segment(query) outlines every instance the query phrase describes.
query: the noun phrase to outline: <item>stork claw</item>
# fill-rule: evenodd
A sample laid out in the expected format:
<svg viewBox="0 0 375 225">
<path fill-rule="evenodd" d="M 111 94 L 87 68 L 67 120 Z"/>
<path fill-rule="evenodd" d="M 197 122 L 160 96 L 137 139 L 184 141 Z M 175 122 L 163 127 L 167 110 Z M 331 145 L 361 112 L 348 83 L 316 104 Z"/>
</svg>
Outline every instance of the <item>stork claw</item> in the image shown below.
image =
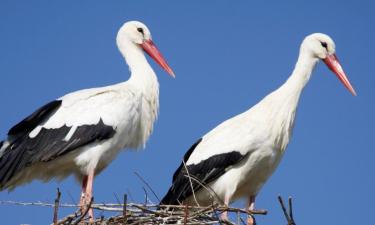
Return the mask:
<svg viewBox="0 0 375 225">
<path fill-rule="evenodd" d="M 83 215 L 87 213 L 89 217 L 89 222 L 90 224 L 94 224 L 94 216 L 93 209 L 91 207 L 92 202 L 92 198 L 89 194 L 85 193 L 82 193 L 80 200 L 80 204 L 79 204 L 81 215 Z"/>
<path fill-rule="evenodd" d="M 226 211 L 222 212 L 222 213 L 220 217 L 221 221 L 225 222 L 230 220 L 228 218 L 228 213 L 229 212 Z"/>
<path fill-rule="evenodd" d="M 256 225 L 257 224 L 254 216 L 253 215 L 249 215 L 247 219 L 247 225 Z"/>
</svg>

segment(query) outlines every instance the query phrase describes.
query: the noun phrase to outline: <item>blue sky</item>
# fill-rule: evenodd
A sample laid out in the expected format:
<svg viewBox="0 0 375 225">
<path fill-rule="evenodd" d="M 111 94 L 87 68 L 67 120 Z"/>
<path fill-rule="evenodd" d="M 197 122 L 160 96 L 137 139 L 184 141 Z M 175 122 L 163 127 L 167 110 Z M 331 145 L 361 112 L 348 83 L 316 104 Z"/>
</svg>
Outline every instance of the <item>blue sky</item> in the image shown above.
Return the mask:
<svg viewBox="0 0 375 225">
<path fill-rule="evenodd" d="M 338 57 L 359 96 L 353 98 L 323 63 L 319 64 L 301 98 L 293 138 L 278 169 L 266 184 L 257 199 L 257 208 L 268 209 L 270 215 L 257 217 L 260 225 L 286 224 L 276 198 L 278 194 L 293 196 L 295 201 L 295 216 L 298 224 L 373 224 L 372 215 L 375 209 L 375 171 L 373 143 L 375 80 L 372 70 L 375 34 L 373 27 L 374 16 L 374 4 L 370 1 L 287 1 L 183 1 L 87 1 L 19 1 L 1 0 L 0 5 L 0 99 L 1 103 L 0 124 L 0 137 L 4 138 L 9 128 L 41 105 L 66 93 L 85 88 L 107 85 L 126 80 L 129 76 L 128 69 L 115 45 L 115 37 L 120 25 L 129 20 L 140 20 L 148 26 L 152 33 L 154 40 L 176 74 L 176 79 L 172 79 L 154 63 L 150 62 L 158 75 L 161 87 L 160 102 L 160 116 L 145 151 L 123 153 L 95 180 L 94 188 L 95 202 L 116 202 L 114 193 L 120 196 L 125 192 L 130 192 L 134 201 L 144 201 L 143 185 L 135 175 L 135 170 L 145 178 L 160 197 L 167 191 L 173 173 L 185 152 L 195 140 L 224 120 L 248 109 L 264 96 L 282 84 L 290 74 L 297 58 L 300 43 L 306 35 L 316 32 L 328 33 L 336 42 Z M 46 184 L 37 181 L 8 193 L 0 192 L 0 200 L 35 201 L 53 201 L 57 186 L 62 190 L 62 202 L 72 203 L 70 195 L 77 201 L 81 186 L 71 178 L 59 183 L 53 181 Z M 52 209 L 0 205 L 2 224 L 48 224 L 52 217 Z M 63 209 L 62 214 L 72 212 Z M 242 206 L 241 200 L 235 206 Z"/>
</svg>

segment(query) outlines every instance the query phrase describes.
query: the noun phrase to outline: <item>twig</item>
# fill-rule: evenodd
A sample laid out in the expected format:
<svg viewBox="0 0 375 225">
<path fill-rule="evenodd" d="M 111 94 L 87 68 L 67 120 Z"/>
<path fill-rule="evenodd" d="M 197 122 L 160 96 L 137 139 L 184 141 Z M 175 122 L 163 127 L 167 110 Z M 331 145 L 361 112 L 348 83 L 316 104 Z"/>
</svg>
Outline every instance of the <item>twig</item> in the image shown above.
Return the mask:
<svg viewBox="0 0 375 225">
<path fill-rule="evenodd" d="M 147 189 L 150 189 L 153 194 L 158 201 L 158 202 L 162 201 L 160 199 L 150 185 L 141 177 L 139 173 L 135 171 L 136 172 L 134 172 L 137 177 L 149 188 Z"/>
<path fill-rule="evenodd" d="M 55 200 L 54 207 L 53 222 L 54 225 L 57 225 L 58 221 L 58 211 L 61 195 L 61 193 L 58 187 L 57 190 L 57 196 Z"/>
<path fill-rule="evenodd" d="M 148 194 L 146 189 L 142 186 L 142 188 L 144 192 L 145 196 L 145 200 L 144 205 L 147 205 L 148 199 Z"/>
<path fill-rule="evenodd" d="M 214 209 L 216 208 L 214 204 L 212 204 L 212 209 L 216 218 L 219 222 L 220 225 L 222 225 L 221 219 L 219 217 L 216 210 Z"/>
<path fill-rule="evenodd" d="M 154 214 L 158 216 L 167 216 L 168 214 L 163 213 L 156 211 L 151 210 L 146 207 L 148 206 L 134 205 L 134 207 L 135 207 L 142 210 L 143 212 L 150 213 Z"/>
<path fill-rule="evenodd" d="M 188 206 L 186 203 L 184 211 L 184 225 L 187 225 L 188 219 Z"/>
<path fill-rule="evenodd" d="M 191 218 L 193 218 L 201 214 L 211 210 L 214 208 L 216 208 L 219 206 L 217 205 L 210 205 L 212 206 L 208 206 L 201 209 L 193 213 L 190 217 Z"/>
<path fill-rule="evenodd" d="M 194 176 L 190 176 L 192 177 L 189 177 L 189 179 L 192 179 L 196 182 L 207 191 L 208 191 L 208 192 L 211 196 L 212 198 L 216 197 L 216 199 L 220 201 L 223 205 L 224 202 L 223 201 L 218 195 L 212 188 L 206 186 L 202 183 L 196 178 Z"/>
<path fill-rule="evenodd" d="M 117 212 L 123 212 L 123 204 L 107 203 L 103 204 L 96 203 L 91 205 L 91 208 L 99 210 Z M 239 212 L 245 214 L 253 214 L 266 215 L 268 211 L 264 210 L 246 210 L 238 208 L 229 207 L 223 206 L 218 206 L 215 210 L 222 211 L 235 212 Z M 23 205 L 21 206 L 35 206 L 50 207 L 54 207 L 54 204 L 41 202 L 27 202 L 7 201 L 0 201 L 0 204 Z M 164 208 L 181 209 L 185 208 L 185 205 L 164 205 L 150 204 L 146 206 L 148 208 Z M 132 207 L 141 206 L 145 208 L 144 204 L 128 203 L 127 206 L 128 207 L 127 211 L 131 211 L 137 213 L 137 211 L 131 209 Z M 69 208 L 75 208 L 80 207 L 80 205 L 72 204 L 60 204 L 60 207 Z M 196 210 L 207 209 L 207 207 L 197 206 L 188 206 L 188 208 L 192 210 Z"/>
<path fill-rule="evenodd" d="M 81 213 L 79 209 L 74 213 L 69 215 L 60 220 L 59 220 L 57 224 L 60 225 L 67 224 L 71 224 L 72 220 L 73 222 L 75 218 L 76 219 L 80 214 Z"/>
<path fill-rule="evenodd" d="M 82 214 L 73 224 L 74 225 L 78 225 L 86 215 L 90 209 L 91 207 L 91 205 L 94 199 L 95 198 L 91 197 L 90 201 L 85 210 Z"/>
<path fill-rule="evenodd" d="M 127 217 L 126 213 L 127 207 L 127 194 L 124 194 L 124 198 L 123 211 L 123 224 L 126 224 L 127 222 Z"/>
<path fill-rule="evenodd" d="M 282 208 L 283 213 L 285 217 L 287 220 L 288 222 L 290 219 L 286 209 L 285 205 L 281 196 L 279 194 L 278 199 L 278 200 Z"/>
<path fill-rule="evenodd" d="M 116 193 L 115 192 L 113 193 L 115 197 L 118 204 L 121 204 L 120 200 Z"/>
<path fill-rule="evenodd" d="M 99 219 L 95 220 L 95 224 L 115 225 L 126 224 L 130 225 L 157 224 L 175 224 L 198 225 L 223 224 L 227 224 L 234 225 L 234 222 L 228 222 L 220 220 L 219 213 L 226 211 L 229 213 L 235 213 L 248 216 L 250 213 L 257 214 L 265 214 L 267 211 L 260 211 L 250 212 L 244 209 L 232 208 L 218 205 L 217 203 L 208 207 L 191 206 L 183 205 L 160 205 L 150 204 L 144 205 L 143 203 L 139 204 L 127 202 L 127 196 L 124 194 L 124 202 L 121 204 L 106 203 L 108 204 L 93 204 L 91 200 L 87 208 L 82 211 L 78 211 L 64 218 L 56 223 L 59 225 L 69 225 L 76 224 L 89 225 L 89 219 L 86 215 L 90 209 L 99 209 L 105 211 L 116 212 L 120 212 L 120 215 L 111 217 L 104 219 Z M 41 206 L 54 207 L 54 204 L 38 202 L 39 203 L 9 202 L 0 202 L 0 204 L 13 204 L 22 205 Z M 80 205 L 68 204 L 61 204 L 60 202 L 59 207 L 71 207 L 78 208 Z"/>
<path fill-rule="evenodd" d="M 293 198 L 289 197 L 288 202 L 289 214 L 287 211 L 283 200 L 281 196 L 279 194 L 278 199 L 280 204 L 282 208 L 282 210 L 286 219 L 288 223 L 288 225 L 296 225 L 296 223 L 294 221 L 292 209 L 292 199 Z"/>
<path fill-rule="evenodd" d="M 193 197 L 197 206 L 200 206 L 195 195 L 195 191 L 193 187 L 192 180 L 191 182 L 191 177 L 189 173 L 188 169 L 184 160 L 182 160 L 184 167 L 187 173 L 187 175 L 189 179 L 190 186 L 192 191 Z"/>
<path fill-rule="evenodd" d="M 131 202 L 134 202 L 135 201 L 129 188 L 127 188 L 126 191 L 127 191 L 127 195 L 128 195 Z"/>
<path fill-rule="evenodd" d="M 217 208 L 217 210 L 219 210 L 231 212 L 238 212 L 250 215 L 253 214 L 263 215 L 267 215 L 267 210 L 248 210 L 240 209 L 229 207 L 221 207 L 223 206 Z"/>
<path fill-rule="evenodd" d="M 293 216 L 292 201 L 292 199 L 290 195 L 288 199 L 289 208 L 289 212 L 290 218 L 292 222 L 291 225 L 295 225 L 294 219 Z"/>
<path fill-rule="evenodd" d="M 69 197 L 73 204 L 77 204 L 77 200 L 76 202 L 75 200 L 69 191 L 67 191 L 67 193 Z"/>
</svg>

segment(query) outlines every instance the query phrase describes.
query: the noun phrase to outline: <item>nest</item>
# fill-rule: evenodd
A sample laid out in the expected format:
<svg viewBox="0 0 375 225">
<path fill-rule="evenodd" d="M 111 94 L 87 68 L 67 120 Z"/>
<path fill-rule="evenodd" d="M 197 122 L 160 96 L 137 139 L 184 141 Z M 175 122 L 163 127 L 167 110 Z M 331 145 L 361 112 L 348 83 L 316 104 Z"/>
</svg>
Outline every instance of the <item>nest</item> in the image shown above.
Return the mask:
<svg viewBox="0 0 375 225">
<path fill-rule="evenodd" d="M 52 225 L 129 225 L 137 225 L 172 224 L 195 225 L 223 224 L 234 225 L 246 224 L 247 217 L 257 214 L 266 215 L 268 211 L 262 210 L 250 211 L 238 208 L 225 207 L 215 204 L 205 207 L 181 205 L 163 205 L 147 204 L 127 203 L 127 199 L 125 194 L 123 204 L 93 204 L 93 198 L 82 213 L 80 206 L 75 204 L 60 204 L 60 197 L 61 193 L 59 192 L 54 204 L 49 203 L 37 202 L 28 203 L 26 202 L 4 201 L 0 201 L 0 204 L 6 204 L 28 206 L 54 207 L 53 221 Z M 278 198 L 288 225 L 295 225 L 292 210 L 292 200 L 289 196 L 288 203 L 288 211 L 280 195 Z M 113 216 L 97 218 L 91 221 L 87 214 L 90 208 L 104 212 L 111 212 Z M 58 220 L 58 211 L 63 207 L 79 209 L 74 213 Z M 230 214 L 228 218 L 234 220 L 221 220 L 221 214 L 225 212 Z"/>
<path fill-rule="evenodd" d="M 119 212 L 119 215 L 106 218 L 95 219 L 93 223 L 86 217 L 86 212 L 82 213 L 78 211 L 75 213 L 66 217 L 55 223 L 59 225 L 70 225 L 74 224 L 85 225 L 93 224 L 98 225 L 136 225 L 145 224 L 149 225 L 160 224 L 184 224 L 188 225 L 223 224 L 235 225 L 236 224 L 245 224 L 243 218 L 255 214 L 266 214 L 266 211 L 252 211 L 250 212 L 242 209 L 225 207 L 217 205 L 214 205 L 207 207 L 185 206 L 181 205 L 146 205 L 131 203 L 127 204 L 95 204 L 91 205 L 91 208 L 106 211 Z M 220 215 L 221 215 L 224 211 L 235 215 L 230 216 L 235 218 L 236 222 L 228 220 L 221 220 Z"/>
</svg>

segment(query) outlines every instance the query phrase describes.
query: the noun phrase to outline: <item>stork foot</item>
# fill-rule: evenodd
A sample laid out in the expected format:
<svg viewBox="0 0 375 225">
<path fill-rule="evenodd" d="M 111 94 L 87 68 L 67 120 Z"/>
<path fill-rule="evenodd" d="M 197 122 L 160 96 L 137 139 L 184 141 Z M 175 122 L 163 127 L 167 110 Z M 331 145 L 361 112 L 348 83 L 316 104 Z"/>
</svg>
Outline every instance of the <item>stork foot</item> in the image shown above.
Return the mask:
<svg viewBox="0 0 375 225">
<path fill-rule="evenodd" d="M 87 194 L 82 194 L 80 201 L 80 210 L 81 214 L 87 213 L 89 217 L 89 221 L 91 225 L 92 224 L 94 223 L 94 215 L 93 210 L 90 205 L 91 200 L 91 196 L 90 196 Z M 89 209 L 87 208 L 90 207 Z"/>
<path fill-rule="evenodd" d="M 81 196 L 79 204 L 80 209 L 81 213 L 84 213 L 86 210 L 86 205 L 87 205 L 86 201 L 87 203 L 86 198 L 86 194 L 82 193 Z"/>
<path fill-rule="evenodd" d="M 90 224 L 94 224 L 94 219 L 95 219 L 94 215 L 93 210 L 91 207 L 91 204 L 93 200 L 93 187 L 94 175 L 94 171 L 91 171 L 89 174 L 83 177 L 82 186 L 82 192 L 80 202 L 80 209 L 82 214 L 87 213 L 88 213 L 89 218 L 89 222 Z"/>
<path fill-rule="evenodd" d="M 256 225 L 256 221 L 254 216 L 253 215 L 249 215 L 247 219 L 247 225 Z"/>
<path fill-rule="evenodd" d="M 88 210 L 89 218 L 89 222 L 90 224 L 94 224 L 95 217 L 94 216 L 93 210 L 90 206 L 89 212 Z"/>
<path fill-rule="evenodd" d="M 220 219 L 221 221 L 225 222 L 229 221 L 228 217 L 228 213 L 229 212 L 225 211 L 221 214 Z"/>
</svg>

